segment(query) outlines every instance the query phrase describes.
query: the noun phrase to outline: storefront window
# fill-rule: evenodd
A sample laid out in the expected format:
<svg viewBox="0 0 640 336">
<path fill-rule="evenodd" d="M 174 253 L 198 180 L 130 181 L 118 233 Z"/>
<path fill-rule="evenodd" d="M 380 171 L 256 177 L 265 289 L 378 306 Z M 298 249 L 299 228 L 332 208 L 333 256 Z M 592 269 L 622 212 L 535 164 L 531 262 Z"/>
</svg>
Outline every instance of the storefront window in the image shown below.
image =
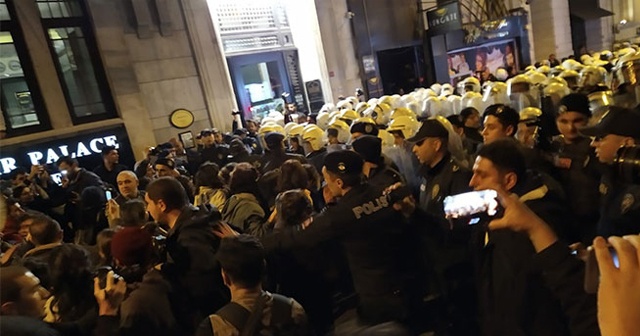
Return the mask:
<svg viewBox="0 0 640 336">
<path fill-rule="evenodd" d="M 16 51 L 11 34 L 8 32 L 0 32 L 0 85 L 2 93 L 2 108 L 5 112 L 6 118 L 5 123 L 13 129 L 21 128 L 40 124 L 39 120 L 31 95 L 31 91 L 26 81 L 21 62 Z"/>
<path fill-rule="evenodd" d="M 50 42 L 51 50 L 72 116 L 72 120 L 77 124 L 111 118 L 116 116 L 113 102 L 108 87 L 93 34 L 90 20 L 86 13 L 86 9 L 79 0 L 37 0 L 39 10 L 43 25 Z"/>
</svg>

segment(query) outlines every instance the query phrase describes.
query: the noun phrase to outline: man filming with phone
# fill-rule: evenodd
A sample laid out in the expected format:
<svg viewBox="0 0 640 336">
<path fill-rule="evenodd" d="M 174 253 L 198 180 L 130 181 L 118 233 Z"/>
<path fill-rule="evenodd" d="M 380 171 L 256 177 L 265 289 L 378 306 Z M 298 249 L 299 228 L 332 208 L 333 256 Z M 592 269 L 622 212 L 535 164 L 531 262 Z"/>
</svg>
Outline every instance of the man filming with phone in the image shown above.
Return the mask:
<svg viewBox="0 0 640 336">
<path fill-rule="evenodd" d="M 479 291 L 479 310 L 483 332 L 487 335 L 513 335 L 518 334 L 541 335 L 572 334 L 584 326 L 570 324 L 553 294 L 545 285 L 541 271 L 532 261 L 537 251 L 526 233 L 507 230 L 489 230 L 488 223 L 478 223 L 476 240 L 472 243 L 477 247 L 476 257 L 477 279 Z M 544 219 L 556 236 L 561 236 L 563 231 L 565 209 L 562 205 L 562 199 L 546 186 L 538 175 L 526 169 L 525 157 L 517 143 L 507 139 L 495 141 L 482 147 L 473 167 L 473 176 L 469 184 L 475 190 L 500 189 L 514 194 L 538 216 Z"/>
</svg>

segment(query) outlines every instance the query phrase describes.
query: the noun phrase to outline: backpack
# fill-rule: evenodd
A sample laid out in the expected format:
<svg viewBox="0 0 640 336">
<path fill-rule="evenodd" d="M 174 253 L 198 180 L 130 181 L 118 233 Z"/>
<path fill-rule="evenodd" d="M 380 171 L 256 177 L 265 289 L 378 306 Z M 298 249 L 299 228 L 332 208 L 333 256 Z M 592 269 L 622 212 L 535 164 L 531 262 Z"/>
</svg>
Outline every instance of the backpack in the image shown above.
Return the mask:
<svg viewBox="0 0 640 336">
<path fill-rule="evenodd" d="M 230 302 L 215 313 L 217 315 L 234 326 L 239 332 L 241 336 L 249 336 L 260 335 L 263 327 L 261 323 L 262 315 L 268 296 L 263 294 L 256 302 L 253 311 L 248 310 L 239 304 L 234 302 Z M 271 294 L 273 301 L 271 312 L 271 319 L 268 327 L 276 329 L 274 335 L 289 335 L 285 328 L 293 323 L 292 313 L 292 303 L 290 298 L 277 294 Z M 212 322 L 212 329 L 214 327 Z"/>
</svg>

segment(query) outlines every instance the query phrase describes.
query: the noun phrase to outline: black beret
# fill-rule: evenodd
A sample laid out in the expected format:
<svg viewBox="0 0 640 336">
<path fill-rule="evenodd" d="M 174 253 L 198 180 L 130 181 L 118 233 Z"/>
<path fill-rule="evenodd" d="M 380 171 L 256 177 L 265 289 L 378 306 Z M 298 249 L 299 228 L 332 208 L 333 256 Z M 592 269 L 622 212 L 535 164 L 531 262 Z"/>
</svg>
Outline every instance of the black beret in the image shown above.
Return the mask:
<svg viewBox="0 0 640 336">
<path fill-rule="evenodd" d="M 211 129 L 203 129 L 202 131 L 201 129 L 200 136 L 202 137 L 207 136 L 213 134 L 213 133 Z"/>
<path fill-rule="evenodd" d="M 348 175 L 361 174 L 364 162 L 361 156 L 356 152 L 348 150 L 340 150 L 331 152 L 326 155 L 324 161 L 324 166 L 326 170 L 334 174 L 343 175 Z"/>
<path fill-rule="evenodd" d="M 358 153 L 366 162 L 377 163 L 381 162 L 381 139 L 376 136 L 369 135 L 365 135 L 358 138 L 352 142 L 352 146 L 354 151 Z"/>
<path fill-rule="evenodd" d="M 558 110 L 558 115 L 568 112 L 577 112 L 591 118 L 591 113 L 589 101 L 588 97 L 586 95 L 578 93 L 572 93 L 562 98 L 559 105 Z"/>
<path fill-rule="evenodd" d="M 350 132 L 351 134 L 356 133 L 360 133 L 377 136 L 379 132 L 378 129 L 376 125 L 371 123 L 365 122 L 356 121 L 356 122 L 352 124 L 350 128 Z"/>
</svg>

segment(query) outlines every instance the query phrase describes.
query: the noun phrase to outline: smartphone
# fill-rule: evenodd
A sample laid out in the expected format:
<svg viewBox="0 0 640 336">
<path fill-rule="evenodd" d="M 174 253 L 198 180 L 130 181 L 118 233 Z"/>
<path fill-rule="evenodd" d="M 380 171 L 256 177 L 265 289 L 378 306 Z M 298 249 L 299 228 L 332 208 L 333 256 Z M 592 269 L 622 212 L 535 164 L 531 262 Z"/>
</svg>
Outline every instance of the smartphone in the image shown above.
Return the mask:
<svg viewBox="0 0 640 336">
<path fill-rule="evenodd" d="M 600 275 L 594 248 L 589 246 L 588 252 L 589 251 L 585 266 L 585 273 L 584 288 L 586 292 L 591 294 L 596 293 L 599 285 Z M 613 247 L 609 246 L 609 251 L 612 257 L 615 267 L 620 268 L 619 259 L 616 251 Z"/>
<path fill-rule="evenodd" d="M 66 171 L 68 170 L 61 170 L 60 172 L 62 176 L 66 176 L 68 172 Z"/>
<path fill-rule="evenodd" d="M 476 191 L 450 196 L 446 197 L 444 200 L 444 210 L 446 218 L 450 219 L 469 218 L 468 225 L 474 225 L 480 222 L 479 214 L 486 214 L 489 216 L 495 216 L 498 211 L 497 191 L 493 190 L 483 190 L 481 191 Z"/>
<path fill-rule="evenodd" d="M 110 190 L 106 190 L 105 193 L 105 194 L 107 201 L 111 200 L 112 198 L 112 194 Z"/>
</svg>

